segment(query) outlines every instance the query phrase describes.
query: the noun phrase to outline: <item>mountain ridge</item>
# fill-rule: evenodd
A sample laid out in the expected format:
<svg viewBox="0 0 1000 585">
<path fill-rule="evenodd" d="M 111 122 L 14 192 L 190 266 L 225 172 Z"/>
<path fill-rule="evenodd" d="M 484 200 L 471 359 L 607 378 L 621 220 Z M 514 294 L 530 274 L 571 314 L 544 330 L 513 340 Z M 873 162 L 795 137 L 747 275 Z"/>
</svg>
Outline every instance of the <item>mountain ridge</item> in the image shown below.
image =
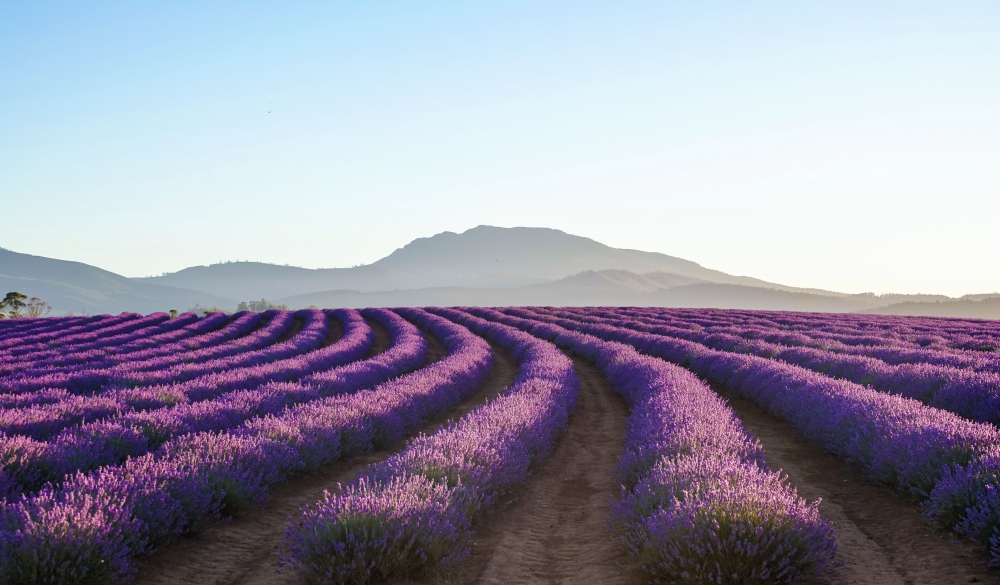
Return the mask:
<svg viewBox="0 0 1000 585">
<path fill-rule="evenodd" d="M 640 274 L 659 272 L 711 282 L 838 296 L 850 296 L 838 292 L 788 286 L 745 276 L 737 276 L 704 267 L 695 262 L 660 253 L 610 247 L 592 239 L 549 228 L 503 228 L 481 225 L 461 233 L 447 231 L 414 240 L 371 264 L 348 268 L 309 269 L 248 262 L 238 262 L 186 268 L 178 272 L 134 280 L 199 290 L 226 297 L 275 298 L 335 290 L 356 290 L 362 292 L 445 287 L 509 288 L 555 281 L 570 275 L 590 270 L 621 269 Z"/>
<path fill-rule="evenodd" d="M 372 264 L 343 268 L 314 269 L 256 262 L 231 262 L 191 267 L 157 277 L 128 278 L 78 262 L 50 259 L 0 249 L 0 286 L 44 298 L 60 312 L 147 312 L 203 306 L 233 309 L 239 301 L 264 298 L 295 308 L 309 306 L 496 305 L 639 305 L 841 312 L 926 310 L 921 303 L 951 307 L 953 302 L 977 303 L 993 295 L 967 295 L 960 300 L 942 295 L 853 294 L 783 285 L 751 277 L 727 274 L 684 259 L 655 252 L 615 248 L 591 239 L 548 228 L 478 226 L 461 233 L 445 232 L 413 240 Z M 993 302 L 968 306 L 979 309 Z"/>
<path fill-rule="evenodd" d="M 554 282 L 511 288 L 430 287 L 395 291 L 364 292 L 353 290 L 335 290 L 283 298 L 278 301 L 293 308 L 312 306 L 336 306 L 353 307 L 382 306 L 389 307 L 410 304 L 448 306 L 463 305 L 474 306 L 521 305 L 546 306 L 585 306 L 606 305 L 629 306 L 663 306 L 697 308 L 720 307 L 739 309 L 790 310 L 817 312 L 857 312 L 879 305 L 879 298 L 871 295 L 849 295 L 835 296 L 722 283 L 713 283 L 662 273 L 639 274 L 622 270 L 584 271 Z"/>
<path fill-rule="evenodd" d="M 79 262 L 55 259 L 0 249 L 0 289 L 7 291 L 16 290 L 47 301 L 58 313 L 108 313 L 131 312 L 148 313 L 176 308 L 181 309 L 197 305 L 209 306 L 230 305 L 237 301 L 203 292 L 136 281 L 103 269 Z"/>
</svg>

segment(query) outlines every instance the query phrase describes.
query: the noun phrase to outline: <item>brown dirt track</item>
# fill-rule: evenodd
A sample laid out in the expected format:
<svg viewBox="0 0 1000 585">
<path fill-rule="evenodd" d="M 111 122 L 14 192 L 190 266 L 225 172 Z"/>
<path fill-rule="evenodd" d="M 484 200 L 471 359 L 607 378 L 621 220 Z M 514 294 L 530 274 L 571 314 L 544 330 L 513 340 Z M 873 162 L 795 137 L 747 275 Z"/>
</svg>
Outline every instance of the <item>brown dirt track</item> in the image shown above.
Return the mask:
<svg viewBox="0 0 1000 585">
<path fill-rule="evenodd" d="M 573 363 L 581 382 L 580 397 L 577 407 L 551 456 L 539 465 L 534 474 L 522 488 L 508 495 L 496 511 L 480 521 L 470 557 L 422 580 L 402 580 L 398 583 L 418 583 L 533 584 L 537 583 L 625 585 L 642 582 L 638 577 L 618 567 L 626 559 L 606 524 L 612 499 L 620 489 L 613 475 L 623 448 L 624 424 L 628 414 L 627 406 L 595 367 L 577 358 Z"/>
<path fill-rule="evenodd" d="M 987 568 L 988 559 L 982 548 L 968 542 L 959 542 L 954 533 L 932 527 L 920 515 L 918 505 L 898 493 L 867 483 L 841 460 L 803 441 L 790 426 L 744 399 L 724 394 L 746 428 L 763 443 L 770 467 L 784 471 L 801 496 L 811 501 L 821 498 L 820 511 L 823 518 L 833 524 L 838 544 L 838 556 L 843 565 L 836 583 L 846 585 L 927 585 L 973 583 L 1000 584 L 1000 574 Z"/>
</svg>

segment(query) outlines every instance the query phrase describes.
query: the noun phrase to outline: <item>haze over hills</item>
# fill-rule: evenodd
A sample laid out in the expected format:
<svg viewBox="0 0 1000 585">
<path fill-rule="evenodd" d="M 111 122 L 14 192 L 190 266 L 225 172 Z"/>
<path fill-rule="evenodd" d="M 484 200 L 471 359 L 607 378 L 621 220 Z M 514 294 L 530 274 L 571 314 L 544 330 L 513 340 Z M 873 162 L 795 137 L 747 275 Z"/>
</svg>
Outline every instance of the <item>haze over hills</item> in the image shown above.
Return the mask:
<svg viewBox="0 0 1000 585">
<path fill-rule="evenodd" d="M 195 305 L 212 306 L 231 306 L 235 301 L 208 293 L 137 281 L 84 263 L 53 259 L 0 249 L 0 291 L 19 291 L 31 296 L 37 296 L 50 304 L 57 313 L 116 313 L 127 311 L 146 313 L 167 310 L 174 307 L 187 308 Z"/>
<path fill-rule="evenodd" d="M 986 295 L 968 295 L 956 300 L 924 302 L 909 301 L 872 309 L 864 312 L 878 314 L 970 318 L 991 319 L 1000 319 L 1000 292 Z"/>
<path fill-rule="evenodd" d="M 60 312 L 146 312 L 171 309 L 185 310 L 196 305 L 234 309 L 238 301 L 265 298 L 292 308 L 427 305 L 634 305 L 840 312 L 870 311 L 903 314 L 940 314 L 933 311 L 947 307 L 950 315 L 1000 318 L 1000 304 L 989 300 L 990 295 L 969 295 L 960 300 L 942 295 L 892 295 L 852 294 L 788 286 L 710 269 L 691 261 L 659 253 L 613 248 L 590 239 L 547 228 L 503 228 L 480 226 L 461 233 L 446 232 L 413 241 L 372 264 L 350 268 L 310 269 L 253 262 L 233 262 L 193 267 L 157 277 L 129 279 L 93 266 L 5 251 L 0 252 L 0 285 L 45 299 Z"/>
<path fill-rule="evenodd" d="M 443 306 L 458 305 L 551 305 L 574 306 L 608 305 L 631 306 L 716 307 L 748 309 L 829 312 L 854 312 L 884 305 L 892 301 L 872 295 L 820 294 L 705 281 L 658 272 L 640 274 L 623 270 L 588 271 L 553 282 L 509 288 L 432 287 L 394 291 L 366 292 L 341 290 L 286 297 L 278 301 L 292 307 L 323 306 L 365 307 L 370 306 L 431 305 Z"/>
<path fill-rule="evenodd" d="M 694 262 L 659 253 L 613 248 L 587 238 L 545 228 L 503 228 L 480 226 L 462 233 L 444 232 L 431 237 L 417 239 L 373 264 L 351 268 L 310 269 L 245 262 L 227 263 L 188 268 L 175 273 L 135 280 L 142 282 L 194 289 L 230 298 L 276 298 L 335 290 L 370 292 L 437 287 L 508 288 L 552 282 L 580 272 L 613 269 L 643 274 L 658 271 L 676 279 L 687 278 L 685 283 L 712 282 L 847 297 L 837 292 L 792 287 L 743 276 L 735 276 L 703 267 Z"/>
</svg>

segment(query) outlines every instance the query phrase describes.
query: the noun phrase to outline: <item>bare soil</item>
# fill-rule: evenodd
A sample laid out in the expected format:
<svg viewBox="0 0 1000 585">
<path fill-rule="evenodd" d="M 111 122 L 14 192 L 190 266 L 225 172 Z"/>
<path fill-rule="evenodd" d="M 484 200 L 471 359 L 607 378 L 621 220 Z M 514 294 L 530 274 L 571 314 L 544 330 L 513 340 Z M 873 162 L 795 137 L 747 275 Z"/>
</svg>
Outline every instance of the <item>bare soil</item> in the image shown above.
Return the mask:
<svg viewBox="0 0 1000 585">
<path fill-rule="evenodd" d="M 343 336 L 344 330 L 343 325 L 336 319 L 328 318 L 328 330 L 326 339 L 324 340 L 323 347 L 327 347 L 338 340 Z"/>
<path fill-rule="evenodd" d="M 281 343 L 290 339 L 300 332 L 304 326 L 305 322 L 305 319 L 301 317 L 297 317 L 293 319 L 289 328 L 283 332 L 281 336 L 276 339 L 275 343 Z"/>
<path fill-rule="evenodd" d="M 855 471 L 837 457 L 809 444 L 796 433 L 792 426 L 762 410 L 746 399 L 722 393 L 749 431 L 759 439 L 765 448 L 768 463 L 775 470 L 782 469 L 800 495 L 810 501 L 822 498 L 819 510 L 823 518 L 833 524 L 838 544 L 838 556 L 842 565 L 834 583 L 846 585 L 930 585 L 972 583 L 1000 584 L 1000 574 L 987 568 L 988 558 L 983 549 L 971 542 L 958 540 L 954 533 L 933 527 L 920 514 L 918 505 L 897 492 L 867 482 Z"/>
<path fill-rule="evenodd" d="M 615 478 L 618 461 L 624 447 L 624 429 L 628 411 L 625 401 L 615 393 L 595 366 L 576 357 L 574 366 L 581 383 L 578 405 L 550 457 L 541 463 L 523 487 L 507 495 L 495 512 L 479 520 L 470 556 L 461 562 L 438 568 L 434 574 L 420 579 L 405 579 L 398 583 L 428 584 L 451 583 L 505 584 L 530 584 L 539 583 L 627 585 L 641 583 L 641 577 L 621 568 L 625 560 L 622 550 L 607 524 L 610 507 L 620 488 Z"/>
<path fill-rule="evenodd" d="M 390 347 L 392 342 L 390 333 L 386 328 L 377 321 L 373 319 L 365 318 L 366 322 L 373 332 L 373 344 L 371 349 L 364 359 L 369 359 L 384 352 Z M 443 349 L 438 343 L 438 345 L 442 351 Z M 437 361 L 440 357 L 432 360 Z"/>
<path fill-rule="evenodd" d="M 217 585 L 290 584 L 296 582 L 295 574 L 277 571 L 285 528 L 304 506 L 314 504 L 322 498 L 324 491 L 336 490 L 339 483 L 345 483 L 355 478 L 366 465 L 386 459 L 394 449 L 370 453 L 347 461 L 334 463 L 315 473 L 298 477 L 274 487 L 264 508 L 230 520 L 216 522 L 200 533 L 184 537 L 143 559 L 136 581 L 139 585 L 194 584 Z M 494 364 L 484 383 L 474 397 L 425 425 L 419 432 L 432 433 L 451 418 L 462 416 L 497 395 L 514 381 L 517 371 L 516 362 L 507 352 L 494 346 Z M 447 353 L 442 343 L 430 335 L 426 335 L 429 345 L 427 364 L 440 360 Z M 377 345 L 387 347 L 387 343 L 380 342 L 380 328 L 388 339 L 383 327 L 373 323 Z"/>
</svg>

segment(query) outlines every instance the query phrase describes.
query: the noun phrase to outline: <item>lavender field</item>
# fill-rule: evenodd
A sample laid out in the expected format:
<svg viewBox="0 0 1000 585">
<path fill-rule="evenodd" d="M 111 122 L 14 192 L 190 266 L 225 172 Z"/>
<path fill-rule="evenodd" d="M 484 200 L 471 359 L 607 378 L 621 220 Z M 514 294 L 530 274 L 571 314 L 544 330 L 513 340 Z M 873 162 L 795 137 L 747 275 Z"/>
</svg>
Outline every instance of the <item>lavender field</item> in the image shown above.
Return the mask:
<svg viewBox="0 0 1000 585">
<path fill-rule="evenodd" d="M 166 315 L 131 315 L 0 320 L 0 584 L 82 583 L 369 583 L 506 582 L 627 583 L 888 583 L 999 582 L 1000 546 L 1000 322 L 978 320 L 704 309 L 614 308 L 435 308 L 343 309 Z"/>
</svg>

